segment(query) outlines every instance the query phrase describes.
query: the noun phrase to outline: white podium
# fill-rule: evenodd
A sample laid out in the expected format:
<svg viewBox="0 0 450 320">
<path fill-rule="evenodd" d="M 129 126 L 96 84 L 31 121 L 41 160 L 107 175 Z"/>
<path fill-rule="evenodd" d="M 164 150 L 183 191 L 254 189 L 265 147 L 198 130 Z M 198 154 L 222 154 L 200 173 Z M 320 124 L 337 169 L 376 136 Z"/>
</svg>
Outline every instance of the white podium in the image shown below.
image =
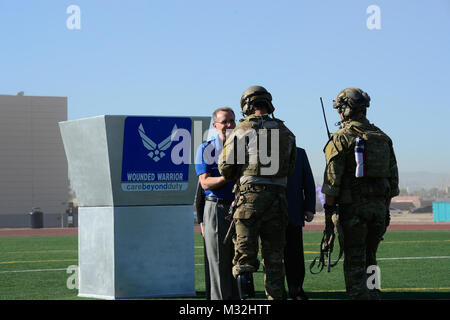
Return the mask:
<svg viewBox="0 0 450 320">
<path fill-rule="evenodd" d="M 197 183 L 194 165 L 195 152 L 210 124 L 210 117 L 111 116 L 107 115 L 84 119 L 60 122 L 60 129 L 68 162 L 70 183 L 77 197 L 79 209 L 78 221 L 79 231 L 79 296 L 106 299 L 195 296 L 193 213 L 192 205 Z"/>
</svg>

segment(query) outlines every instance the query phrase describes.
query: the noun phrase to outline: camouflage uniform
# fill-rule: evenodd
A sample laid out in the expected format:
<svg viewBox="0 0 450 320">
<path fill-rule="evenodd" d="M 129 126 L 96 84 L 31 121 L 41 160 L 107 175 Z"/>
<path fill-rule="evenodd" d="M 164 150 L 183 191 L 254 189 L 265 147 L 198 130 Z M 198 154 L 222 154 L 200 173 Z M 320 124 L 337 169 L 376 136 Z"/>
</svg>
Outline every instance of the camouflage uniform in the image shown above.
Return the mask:
<svg viewBox="0 0 450 320">
<path fill-rule="evenodd" d="M 377 249 L 389 223 L 389 214 L 387 205 L 390 198 L 399 194 L 398 183 L 398 171 L 391 139 L 366 119 L 364 113 L 343 122 L 339 130 L 334 133 L 324 149 L 326 160 L 326 166 L 322 191 L 326 195 L 334 197 L 338 206 L 339 219 L 342 228 L 344 245 L 344 273 L 347 293 L 351 299 L 379 299 L 377 291 L 367 289 L 367 266 L 377 265 L 376 256 Z M 357 137 L 364 137 L 369 142 L 366 146 L 366 156 L 364 165 L 366 169 L 364 177 L 356 177 L 355 142 Z"/>
<path fill-rule="evenodd" d="M 266 295 L 269 299 L 286 299 L 286 294 L 284 284 L 284 267 L 283 260 L 285 241 L 285 229 L 287 225 L 287 205 L 285 185 L 282 181 L 287 182 L 287 177 L 293 172 L 296 154 L 295 143 L 295 137 L 284 124 L 281 120 L 272 118 L 267 115 L 258 116 L 250 115 L 240 121 L 240 122 L 226 142 L 221 156 L 219 160 L 219 171 L 227 179 L 239 178 L 240 184 L 236 185 L 235 195 L 240 195 L 237 199 L 234 215 L 236 231 L 236 235 L 233 240 L 235 245 L 235 251 L 233 273 L 235 277 L 244 272 L 255 272 L 259 269 L 258 252 L 258 236 L 261 240 L 261 249 Z M 239 157 L 235 151 L 241 140 L 245 139 L 245 133 L 252 129 L 259 134 L 262 128 L 279 129 L 279 167 L 276 173 L 271 175 L 262 175 L 263 166 L 259 158 L 257 163 L 251 163 L 248 144 L 245 149 L 245 163 L 239 163 Z"/>
</svg>

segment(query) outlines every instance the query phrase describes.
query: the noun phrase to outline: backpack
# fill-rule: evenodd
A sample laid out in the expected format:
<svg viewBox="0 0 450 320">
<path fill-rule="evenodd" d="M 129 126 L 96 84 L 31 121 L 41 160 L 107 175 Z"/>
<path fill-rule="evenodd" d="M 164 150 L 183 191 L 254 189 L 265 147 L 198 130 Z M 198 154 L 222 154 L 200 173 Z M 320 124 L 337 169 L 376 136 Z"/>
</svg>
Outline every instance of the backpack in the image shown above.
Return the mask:
<svg viewBox="0 0 450 320">
<path fill-rule="evenodd" d="M 364 164 L 364 172 L 362 177 L 373 178 L 390 178 L 391 175 L 390 170 L 390 161 L 392 141 L 386 134 L 373 125 L 373 130 L 369 130 L 363 131 L 358 128 L 352 126 L 350 129 L 351 130 L 364 140 L 364 154 L 363 158 Z"/>
</svg>

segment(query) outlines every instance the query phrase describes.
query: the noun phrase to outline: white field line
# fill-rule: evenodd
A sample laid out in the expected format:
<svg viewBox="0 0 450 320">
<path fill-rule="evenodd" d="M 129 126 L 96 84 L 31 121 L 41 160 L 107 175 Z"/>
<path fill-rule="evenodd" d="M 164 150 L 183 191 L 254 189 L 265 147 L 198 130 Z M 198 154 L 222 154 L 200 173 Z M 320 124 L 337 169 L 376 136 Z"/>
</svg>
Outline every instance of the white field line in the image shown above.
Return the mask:
<svg viewBox="0 0 450 320">
<path fill-rule="evenodd" d="M 43 269 L 25 270 L 16 270 L 4 271 L 0 271 L 0 274 L 9 273 L 22 273 L 35 272 L 39 272 L 56 271 L 65 271 L 68 269 L 66 268 L 59 268 L 57 269 Z"/>
<path fill-rule="evenodd" d="M 427 257 L 407 257 L 389 258 L 378 258 L 376 259 L 377 261 L 382 260 L 412 260 L 429 259 L 446 259 L 450 258 L 450 256 L 431 256 Z"/>
<path fill-rule="evenodd" d="M 377 261 L 390 260 L 415 260 L 434 259 L 450 259 L 450 256 L 429 256 L 425 257 L 401 257 L 383 258 L 377 258 Z M 195 266 L 202 266 L 205 264 L 195 264 Z M 305 260 L 305 262 L 311 262 L 314 260 Z M 340 263 L 342 261 L 341 259 Z"/>
<path fill-rule="evenodd" d="M 381 258 L 377 258 L 377 261 L 390 260 L 414 260 L 435 259 L 450 259 L 450 256 L 429 256 L 425 257 L 403 257 Z M 4 271 L 0 271 L 0 274 L 11 273 L 20 273 L 41 272 L 62 271 L 67 271 L 67 268 L 56 268 L 54 269 L 44 269 L 22 270 L 16 270 Z M 204 266 L 204 264 L 195 264 L 195 266 Z M 305 262 L 311 262 L 314 260 L 305 260 Z"/>
</svg>

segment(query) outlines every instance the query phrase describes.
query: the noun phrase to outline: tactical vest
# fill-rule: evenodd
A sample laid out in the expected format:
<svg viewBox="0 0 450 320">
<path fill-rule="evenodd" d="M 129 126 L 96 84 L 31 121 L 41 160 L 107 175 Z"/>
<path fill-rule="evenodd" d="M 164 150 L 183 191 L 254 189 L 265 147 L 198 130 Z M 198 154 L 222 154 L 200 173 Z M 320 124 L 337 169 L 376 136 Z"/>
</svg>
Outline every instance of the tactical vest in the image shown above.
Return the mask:
<svg viewBox="0 0 450 320">
<path fill-rule="evenodd" d="M 289 129 L 284 124 L 281 120 L 267 117 L 250 117 L 243 120 L 243 125 L 237 127 L 242 127 L 244 131 L 257 133 L 255 138 L 251 136 L 247 138 L 245 155 L 246 159 L 242 167 L 241 176 L 247 176 L 276 177 L 287 177 L 292 173 L 295 162 L 295 158 L 292 159 L 292 154 L 295 150 L 295 137 Z M 263 173 L 269 171 L 273 163 L 264 163 L 261 158 L 261 154 L 272 158 L 276 157 L 277 152 L 279 157 L 278 161 L 279 165 L 275 173 L 269 175 Z M 274 129 L 278 130 L 278 139 L 275 140 L 278 145 L 278 149 L 270 144 L 274 133 Z M 256 141 L 252 140 L 256 138 Z"/>
<path fill-rule="evenodd" d="M 390 163 L 392 144 L 391 139 L 379 129 L 372 125 L 369 130 L 350 125 L 349 127 L 344 128 L 344 134 L 350 137 L 351 142 L 349 147 L 346 151 L 346 157 L 345 172 L 343 176 L 339 203 L 348 203 L 357 201 L 361 198 L 388 198 L 390 194 L 390 185 L 389 178 L 391 178 Z M 362 177 L 355 176 L 356 169 L 355 152 L 355 147 L 358 136 L 364 140 L 364 173 Z"/>
</svg>

